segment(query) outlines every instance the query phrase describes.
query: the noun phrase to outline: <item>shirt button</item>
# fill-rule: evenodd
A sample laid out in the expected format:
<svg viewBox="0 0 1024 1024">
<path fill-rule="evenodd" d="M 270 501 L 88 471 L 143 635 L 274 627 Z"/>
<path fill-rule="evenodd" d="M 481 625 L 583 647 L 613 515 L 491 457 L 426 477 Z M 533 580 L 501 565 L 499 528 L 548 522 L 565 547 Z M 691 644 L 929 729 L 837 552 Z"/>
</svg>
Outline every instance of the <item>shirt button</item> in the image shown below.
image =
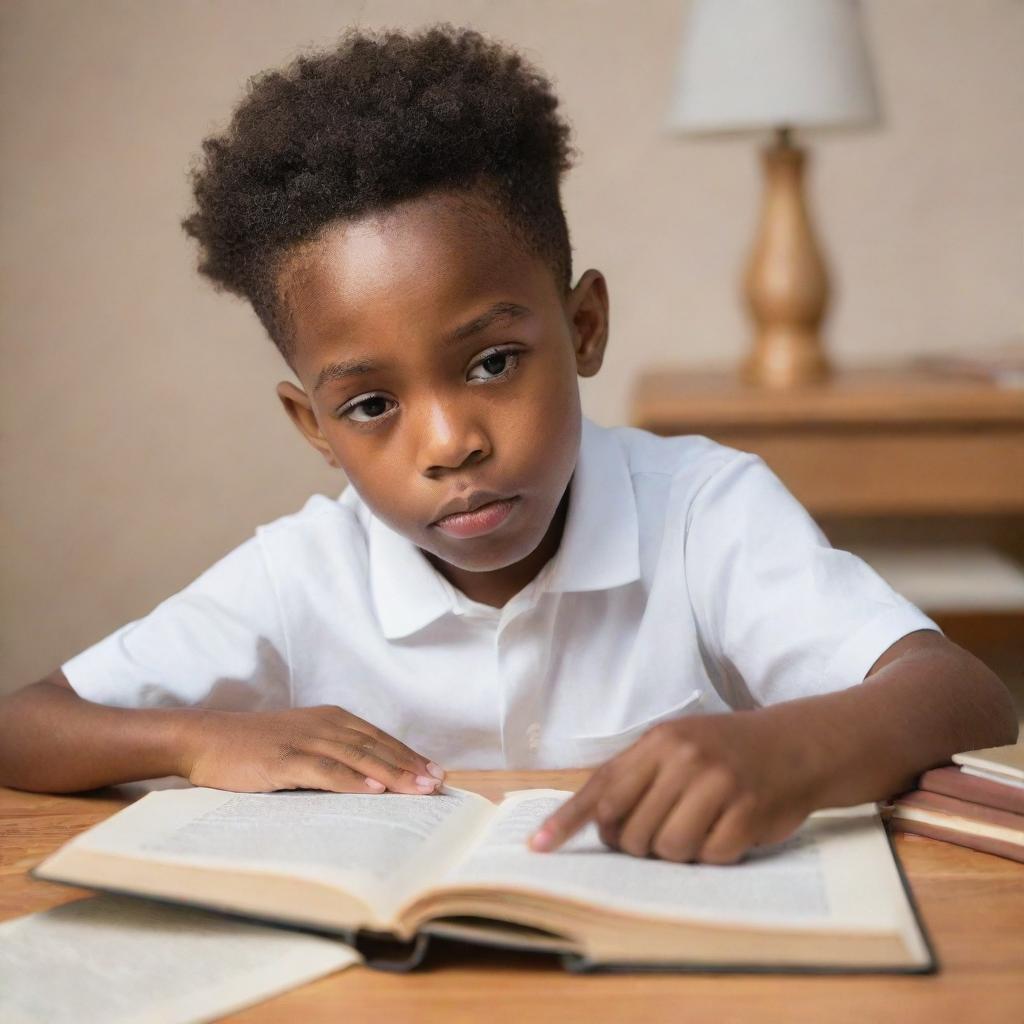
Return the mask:
<svg viewBox="0 0 1024 1024">
<path fill-rule="evenodd" d="M 528 746 L 531 751 L 536 751 L 540 745 L 541 733 L 541 725 L 537 721 L 529 725 L 526 731 L 526 735 Z"/>
</svg>

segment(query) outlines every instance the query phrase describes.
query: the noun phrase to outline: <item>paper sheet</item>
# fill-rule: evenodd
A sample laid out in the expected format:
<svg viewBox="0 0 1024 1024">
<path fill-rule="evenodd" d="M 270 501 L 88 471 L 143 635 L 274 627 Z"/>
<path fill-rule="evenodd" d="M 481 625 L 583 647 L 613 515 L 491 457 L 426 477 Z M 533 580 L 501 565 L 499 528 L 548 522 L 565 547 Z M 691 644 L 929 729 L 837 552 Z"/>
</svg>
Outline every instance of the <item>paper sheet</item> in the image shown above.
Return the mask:
<svg viewBox="0 0 1024 1024">
<path fill-rule="evenodd" d="M 341 941 L 250 923 L 199 910 L 104 894 L 0 923 L 0 1020 L 5 1024 L 177 1024 L 212 1020 L 360 961 L 359 954 Z"/>
</svg>

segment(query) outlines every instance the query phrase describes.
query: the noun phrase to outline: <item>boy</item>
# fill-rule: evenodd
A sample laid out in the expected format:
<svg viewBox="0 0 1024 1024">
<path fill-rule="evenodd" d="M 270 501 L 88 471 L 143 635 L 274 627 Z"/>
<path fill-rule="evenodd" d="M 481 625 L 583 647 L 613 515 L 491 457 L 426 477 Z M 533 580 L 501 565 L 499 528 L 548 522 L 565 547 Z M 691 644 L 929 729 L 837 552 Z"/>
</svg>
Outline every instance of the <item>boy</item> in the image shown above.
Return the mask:
<svg viewBox="0 0 1024 1024">
<path fill-rule="evenodd" d="M 724 863 L 791 833 L 813 808 L 884 798 L 960 750 L 1014 742 L 1018 727 L 1000 681 L 855 557 L 835 550 L 761 460 L 699 437 L 660 438 L 632 428 L 603 429 L 581 415 L 577 378 L 599 371 L 608 332 L 608 293 L 602 274 L 589 269 L 574 283 L 558 183 L 571 162 L 567 130 L 547 82 L 515 54 L 446 25 L 418 34 L 350 35 L 336 52 L 305 57 L 255 80 L 225 133 L 208 139 L 193 179 L 197 208 L 183 226 L 201 245 L 200 271 L 219 287 L 247 298 L 300 383 L 280 382 L 277 396 L 304 438 L 352 484 L 336 501 L 315 494 L 300 511 L 264 526 L 180 593 L 4 701 L 0 715 L 0 782 L 25 789 L 67 791 L 171 774 L 227 790 L 434 791 L 446 768 L 602 766 L 531 840 L 535 850 L 553 849 L 586 821 L 597 820 L 603 840 L 631 854 Z"/>
</svg>

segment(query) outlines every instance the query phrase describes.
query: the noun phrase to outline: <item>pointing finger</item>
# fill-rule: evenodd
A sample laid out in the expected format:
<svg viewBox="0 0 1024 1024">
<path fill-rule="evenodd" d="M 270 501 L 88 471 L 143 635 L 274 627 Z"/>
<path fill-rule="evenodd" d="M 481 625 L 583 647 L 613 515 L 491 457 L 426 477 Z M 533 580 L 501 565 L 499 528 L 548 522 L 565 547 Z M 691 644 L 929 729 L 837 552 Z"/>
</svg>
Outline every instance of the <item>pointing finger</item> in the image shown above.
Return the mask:
<svg viewBox="0 0 1024 1024">
<path fill-rule="evenodd" d="M 590 821 L 598 817 L 605 817 L 605 804 L 616 783 L 621 782 L 627 773 L 635 784 L 630 786 L 630 790 L 644 788 L 651 769 L 634 759 L 627 764 L 620 754 L 615 760 L 607 762 L 595 771 L 577 793 L 566 801 L 544 821 L 529 841 L 530 848 L 541 853 L 555 850 Z"/>
<path fill-rule="evenodd" d="M 566 801 L 542 823 L 540 827 L 529 839 L 529 848 L 539 852 L 547 852 L 555 850 L 593 818 L 601 790 L 592 777 L 580 790 Z"/>
<path fill-rule="evenodd" d="M 629 813 L 656 773 L 657 762 L 648 757 L 641 745 L 634 744 L 599 767 L 587 780 L 577 793 L 549 815 L 529 840 L 530 849 L 545 852 L 556 850 L 590 821 L 596 820 L 604 831 L 613 830 L 618 820 Z"/>
</svg>

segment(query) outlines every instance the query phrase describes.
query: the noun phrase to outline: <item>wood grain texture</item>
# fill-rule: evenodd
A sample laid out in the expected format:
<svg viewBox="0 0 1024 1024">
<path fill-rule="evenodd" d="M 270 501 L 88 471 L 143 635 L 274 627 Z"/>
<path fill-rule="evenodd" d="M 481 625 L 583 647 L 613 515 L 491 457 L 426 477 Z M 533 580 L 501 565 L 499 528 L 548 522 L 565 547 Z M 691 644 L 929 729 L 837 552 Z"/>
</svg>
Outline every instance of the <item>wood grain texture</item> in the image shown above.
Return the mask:
<svg viewBox="0 0 1024 1024">
<path fill-rule="evenodd" d="M 301 1021 L 305 1024 L 334 1024 L 338 1019 L 406 1024 L 480 1022 L 491 1024 L 570 1024 L 601 1021 L 688 1022 L 866 1022 L 898 1020 L 903 1024 L 969 1021 L 973 1024 L 1019 1024 L 1024 1003 L 1024 865 L 915 836 L 896 836 L 895 844 L 943 968 L 936 976 L 570 975 L 549 957 L 437 943 L 422 970 L 406 975 L 391 975 L 355 967 L 284 994 L 225 1019 L 242 1024 Z M 0 920 L 51 907 L 85 895 L 85 891 L 32 880 L 25 872 L 68 839 L 128 803 L 122 790 L 108 789 L 78 796 L 50 796 L 0 789 Z M 452 772 L 450 782 L 496 799 L 504 789 L 546 786 L 574 789 L 586 778 L 586 772 Z"/>
</svg>

